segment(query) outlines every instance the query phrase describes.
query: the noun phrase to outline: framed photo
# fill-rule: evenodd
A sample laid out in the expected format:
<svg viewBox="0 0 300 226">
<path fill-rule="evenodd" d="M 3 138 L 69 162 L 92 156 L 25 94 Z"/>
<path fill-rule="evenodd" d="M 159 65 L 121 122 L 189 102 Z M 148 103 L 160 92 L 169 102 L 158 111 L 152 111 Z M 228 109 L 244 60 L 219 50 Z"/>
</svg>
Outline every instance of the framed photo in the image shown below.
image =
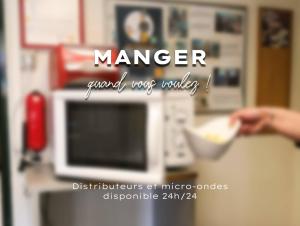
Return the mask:
<svg viewBox="0 0 300 226">
<path fill-rule="evenodd" d="M 45 0 L 41 1 L 37 0 L 20 0 L 20 24 L 21 42 L 21 46 L 25 48 L 50 48 L 60 43 L 69 44 L 80 44 L 84 42 L 84 29 L 83 0 L 68 0 L 68 7 L 61 7 L 61 0 Z"/>
<path fill-rule="evenodd" d="M 188 37 L 188 32 L 187 9 L 182 7 L 183 8 L 173 7 L 171 6 L 169 9 L 168 28 L 170 37 L 175 38 L 184 38 Z"/>
<path fill-rule="evenodd" d="M 262 47 L 271 48 L 286 48 L 290 46 L 291 40 L 291 27 L 292 15 L 290 11 L 284 10 L 274 9 L 262 8 L 260 16 L 260 27 L 261 33 L 260 31 L 261 36 L 260 38 Z"/>
<path fill-rule="evenodd" d="M 215 19 L 216 19 L 215 25 L 216 29 L 216 32 L 220 33 L 237 34 L 241 34 L 242 32 L 243 26 L 243 19 L 242 15 L 233 14 L 229 12 L 217 12 L 216 15 Z"/>
</svg>

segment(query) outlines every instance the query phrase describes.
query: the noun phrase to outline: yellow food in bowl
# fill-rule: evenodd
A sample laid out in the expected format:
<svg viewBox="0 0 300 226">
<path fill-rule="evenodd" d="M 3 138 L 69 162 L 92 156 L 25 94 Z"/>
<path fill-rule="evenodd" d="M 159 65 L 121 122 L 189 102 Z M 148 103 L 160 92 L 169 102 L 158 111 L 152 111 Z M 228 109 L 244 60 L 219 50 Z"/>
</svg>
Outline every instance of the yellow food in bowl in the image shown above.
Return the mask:
<svg viewBox="0 0 300 226">
<path fill-rule="evenodd" d="M 208 134 L 204 134 L 203 137 L 205 139 L 211 142 L 221 144 L 219 143 L 224 143 L 225 141 L 225 139 L 221 136 L 216 134 L 206 133 Z"/>
</svg>

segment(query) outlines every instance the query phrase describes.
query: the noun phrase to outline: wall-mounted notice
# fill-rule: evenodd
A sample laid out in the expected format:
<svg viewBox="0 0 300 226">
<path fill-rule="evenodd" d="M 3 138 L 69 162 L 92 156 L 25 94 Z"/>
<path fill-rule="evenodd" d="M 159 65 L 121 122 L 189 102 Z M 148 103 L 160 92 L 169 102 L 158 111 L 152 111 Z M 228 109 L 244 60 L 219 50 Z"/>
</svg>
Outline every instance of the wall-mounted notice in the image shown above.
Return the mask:
<svg viewBox="0 0 300 226">
<path fill-rule="evenodd" d="M 84 42 L 83 13 L 83 0 L 68 0 L 68 7 L 61 7 L 62 1 L 60 0 L 20 0 L 20 9 L 21 43 L 24 48 L 49 48 L 61 43 L 68 44 L 78 44 Z"/>
<path fill-rule="evenodd" d="M 158 1 L 154 3 L 146 1 L 139 2 L 135 1 L 121 1 L 117 0 L 107 2 L 106 11 L 108 20 L 110 21 L 107 25 L 107 39 L 108 43 L 114 44 L 123 49 L 125 40 L 129 39 L 131 46 L 135 46 L 140 45 L 142 39 L 146 37 L 148 41 L 154 41 L 164 44 L 153 47 L 147 43 L 143 48 L 155 49 L 161 46 L 165 49 L 168 49 L 170 53 L 174 53 L 174 50 L 186 50 L 190 53 L 193 50 L 204 50 L 206 53 L 206 66 L 204 67 L 199 65 L 195 66 L 191 64 L 183 67 L 179 67 L 171 64 L 164 68 L 163 75 L 163 79 L 170 80 L 181 80 L 184 75 L 189 72 L 193 80 L 199 80 L 200 83 L 207 84 L 208 78 L 211 78 L 210 87 L 208 93 L 198 92 L 196 95 L 196 111 L 199 113 L 213 111 L 230 111 L 244 106 L 245 56 L 246 18 L 246 12 L 245 8 L 179 1 L 173 2 Z M 161 31 L 160 35 L 155 35 L 155 31 Z M 192 63 L 192 58 L 187 60 Z M 141 78 L 145 73 L 140 73 Z M 130 24 L 130 18 L 134 18 Z M 192 54 L 187 54 L 189 58 Z M 153 15 L 156 10 L 156 16 Z M 137 36 L 139 39 L 133 38 Z M 150 69 L 146 69 L 151 73 Z M 149 74 L 145 78 L 149 78 Z"/>
<path fill-rule="evenodd" d="M 190 50 L 197 49 L 203 49 L 206 53 L 206 68 L 196 67 L 190 67 L 191 74 L 204 83 L 211 74 L 212 79 L 208 93 L 202 93 L 198 92 L 196 96 L 196 112 L 199 113 L 209 111 L 226 111 L 236 109 L 242 107 L 244 103 L 244 84 L 245 32 L 246 13 L 244 9 L 210 5 L 186 6 L 187 14 L 188 34 L 185 41 Z M 170 6 L 169 12 L 173 11 L 182 6 Z"/>
</svg>

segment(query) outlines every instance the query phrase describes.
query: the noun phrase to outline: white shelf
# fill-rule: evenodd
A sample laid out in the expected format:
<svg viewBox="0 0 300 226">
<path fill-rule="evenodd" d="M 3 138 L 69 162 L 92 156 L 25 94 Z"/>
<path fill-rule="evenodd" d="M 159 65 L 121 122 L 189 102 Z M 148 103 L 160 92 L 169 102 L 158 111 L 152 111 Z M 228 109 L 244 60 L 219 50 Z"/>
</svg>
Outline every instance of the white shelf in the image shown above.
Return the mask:
<svg viewBox="0 0 300 226">
<path fill-rule="evenodd" d="M 72 182 L 68 182 L 60 180 L 59 179 L 55 177 L 53 167 L 50 165 L 35 165 L 37 166 L 29 167 L 26 171 L 26 187 L 28 192 L 31 193 L 36 193 L 47 192 L 72 190 Z"/>
<path fill-rule="evenodd" d="M 42 164 L 34 166 L 28 168 L 25 173 L 26 179 L 26 189 L 29 194 L 33 194 L 37 193 L 48 192 L 71 191 L 73 185 L 72 181 L 61 180 L 55 177 L 54 171 L 53 167 L 49 164 Z M 166 176 L 166 182 L 184 181 L 189 180 L 193 180 L 197 178 L 197 173 L 192 170 L 179 170 L 181 171 L 168 172 Z"/>
</svg>

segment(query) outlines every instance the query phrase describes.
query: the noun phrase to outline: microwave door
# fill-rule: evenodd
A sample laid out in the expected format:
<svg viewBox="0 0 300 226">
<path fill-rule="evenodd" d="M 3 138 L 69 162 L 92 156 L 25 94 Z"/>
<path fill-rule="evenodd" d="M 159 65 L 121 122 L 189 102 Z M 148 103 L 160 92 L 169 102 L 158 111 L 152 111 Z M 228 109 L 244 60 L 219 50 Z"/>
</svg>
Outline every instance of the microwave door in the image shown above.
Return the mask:
<svg viewBox="0 0 300 226">
<path fill-rule="evenodd" d="M 145 105 L 141 104 L 127 104 L 93 103 L 71 102 L 67 104 L 67 116 L 68 120 L 67 131 L 68 136 L 67 143 L 68 165 L 73 166 L 98 167 L 128 170 L 135 170 L 143 172 L 147 170 L 146 135 L 146 126 L 147 110 Z"/>
</svg>

